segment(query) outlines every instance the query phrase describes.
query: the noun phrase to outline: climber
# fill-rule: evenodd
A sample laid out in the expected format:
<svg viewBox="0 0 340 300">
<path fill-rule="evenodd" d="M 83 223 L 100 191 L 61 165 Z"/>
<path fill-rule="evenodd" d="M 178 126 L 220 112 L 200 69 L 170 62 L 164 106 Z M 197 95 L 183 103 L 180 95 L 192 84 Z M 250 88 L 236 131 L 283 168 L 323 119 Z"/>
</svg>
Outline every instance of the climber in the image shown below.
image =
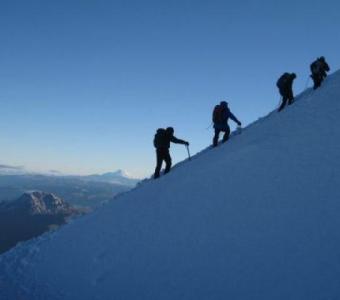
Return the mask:
<svg viewBox="0 0 340 300">
<path fill-rule="evenodd" d="M 220 132 L 224 132 L 224 134 L 222 142 L 226 142 L 229 138 L 230 132 L 230 128 L 228 124 L 228 119 L 230 118 L 231 119 L 239 125 L 237 126 L 241 126 L 241 122 L 233 115 L 229 109 L 228 104 L 226 101 L 221 101 L 219 105 L 216 105 L 213 111 L 213 118 L 212 116 L 214 127 L 215 133 L 213 139 L 213 147 L 217 147 Z"/>
<path fill-rule="evenodd" d="M 288 100 L 288 105 L 290 105 L 293 103 L 294 99 L 292 87 L 294 79 L 296 78 L 296 74 L 294 73 L 285 73 L 278 79 L 277 84 L 277 88 L 278 86 L 280 94 L 282 97 L 282 102 L 278 110 L 280 112 L 285 106 Z"/>
<path fill-rule="evenodd" d="M 330 70 L 329 66 L 323 56 L 321 56 L 310 65 L 311 74 L 311 78 L 312 78 L 314 82 L 314 86 L 313 88 L 314 90 L 321 86 L 322 81 L 327 77 L 327 72 L 331 71 Z"/>
<path fill-rule="evenodd" d="M 168 173 L 170 171 L 172 162 L 171 157 L 169 151 L 171 141 L 172 142 L 178 144 L 183 144 L 187 146 L 189 145 L 189 142 L 179 139 L 174 136 L 174 131 L 173 127 L 169 127 L 165 129 L 161 128 L 158 129 L 154 137 L 154 145 L 156 149 L 157 164 L 155 169 L 154 178 L 159 178 L 160 174 L 160 172 L 163 161 L 165 161 L 165 165 L 166 163 L 164 174 Z"/>
</svg>

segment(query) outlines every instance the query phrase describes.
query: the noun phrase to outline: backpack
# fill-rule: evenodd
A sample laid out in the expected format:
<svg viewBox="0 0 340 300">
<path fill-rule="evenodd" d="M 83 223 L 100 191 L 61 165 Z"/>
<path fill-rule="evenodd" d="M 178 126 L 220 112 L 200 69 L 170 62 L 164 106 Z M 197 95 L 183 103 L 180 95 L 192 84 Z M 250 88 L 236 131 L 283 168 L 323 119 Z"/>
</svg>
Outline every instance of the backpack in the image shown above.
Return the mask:
<svg viewBox="0 0 340 300">
<path fill-rule="evenodd" d="M 276 84 L 279 89 L 281 90 L 285 88 L 285 83 L 286 85 L 287 80 L 289 77 L 289 73 L 285 73 L 278 79 Z"/>
<path fill-rule="evenodd" d="M 224 120 L 224 111 L 223 107 L 220 106 L 222 105 L 216 105 L 213 111 L 213 115 L 212 118 L 213 123 L 222 123 Z"/>
<path fill-rule="evenodd" d="M 314 62 L 310 65 L 310 67 L 311 73 L 314 74 L 319 74 L 321 70 L 321 68 L 322 62 L 318 60 Z"/>
<path fill-rule="evenodd" d="M 162 128 L 158 128 L 156 133 L 154 137 L 154 139 L 153 143 L 155 148 L 159 148 L 163 146 L 164 146 L 166 137 L 166 130 Z"/>
</svg>

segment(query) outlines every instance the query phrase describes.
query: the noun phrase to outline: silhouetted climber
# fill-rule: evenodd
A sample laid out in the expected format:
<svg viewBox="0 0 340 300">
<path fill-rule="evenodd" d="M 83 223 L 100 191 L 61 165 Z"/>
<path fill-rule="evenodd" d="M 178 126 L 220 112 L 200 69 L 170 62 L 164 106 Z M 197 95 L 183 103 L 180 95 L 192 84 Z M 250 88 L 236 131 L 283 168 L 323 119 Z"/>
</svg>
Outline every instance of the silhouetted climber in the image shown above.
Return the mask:
<svg viewBox="0 0 340 300">
<path fill-rule="evenodd" d="M 231 113 L 229 109 L 227 101 L 223 101 L 219 103 L 221 104 L 215 106 L 213 113 L 213 117 L 212 117 L 214 125 L 215 133 L 213 140 L 213 147 L 217 147 L 220 132 L 224 132 L 224 134 L 222 142 L 226 142 L 228 140 L 230 133 L 230 128 L 228 124 L 228 119 L 230 118 L 240 126 L 241 126 L 241 122 Z"/>
<path fill-rule="evenodd" d="M 178 144 L 183 144 L 188 146 L 189 144 L 188 142 L 177 138 L 174 135 L 174 130 L 171 126 L 166 129 L 161 129 L 163 128 L 158 129 L 155 135 L 154 140 L 154 145 L 156 149 L 157 163 L 155 170 L 154 177 L 155 179 L 160 177 L 160 172 L 163 161 L 165 161 L 166 166 L 165 169 L 164 174 L 168 173 L 170 171 L 172 163 L 171 158 L 169 151 L 171 141 L 172 142 Z"/>
<path fill-rule="evenodd" d="M 327 72 L 331 71 L 330 70 L 329 66 L 323 56 L 321 56 L 310 65 L 311 74 L 311 78 L 312 78 L 314 82 L 314 86 L 313 88 L 314 90 L 321 86 L 322 81 L 327 77 Z"/>
<path fill-rule="evenodd" d="M 292 88 L 293 82 L 296 77 L 296 73 L 285 73 L 278 79 L 277 84 L 277 88 L 278 86 L 280 94 L 282 97 L 282 102 L 278 110 L 280 112 L 285 106 L 288 100 L 288 105 L 292 104 L 294 100 L 293 92 Z"/>
</svg>

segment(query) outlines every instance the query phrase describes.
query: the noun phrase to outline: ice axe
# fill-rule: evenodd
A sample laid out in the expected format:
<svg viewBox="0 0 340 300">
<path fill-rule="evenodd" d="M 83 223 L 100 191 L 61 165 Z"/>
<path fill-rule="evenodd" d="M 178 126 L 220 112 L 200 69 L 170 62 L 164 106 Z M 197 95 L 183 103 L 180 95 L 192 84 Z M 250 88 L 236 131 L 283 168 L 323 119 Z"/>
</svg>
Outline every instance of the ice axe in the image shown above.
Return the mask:
<svg viewBox="0 0 340 300">
<path fill-rule="evenodd" d="M 188 145 L 185 145 L 187 150 L 188 155 L 188 159 L 191 160 L 191 157 L 189 147 Z"/>
</svg>

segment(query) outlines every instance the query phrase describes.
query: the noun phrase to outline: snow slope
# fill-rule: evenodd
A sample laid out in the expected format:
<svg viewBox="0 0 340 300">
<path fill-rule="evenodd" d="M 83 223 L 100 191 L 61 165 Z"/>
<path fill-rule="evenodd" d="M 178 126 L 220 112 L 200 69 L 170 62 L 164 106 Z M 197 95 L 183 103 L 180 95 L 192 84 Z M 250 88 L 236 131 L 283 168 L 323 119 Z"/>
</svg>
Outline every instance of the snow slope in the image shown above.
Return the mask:
<svg viewBox="0 0 340 300">
<path fill-rule="evenodd" d="M 247 127 L 241 135 L 234 136 L 229 142 L 217 148 L 204 151 L 193 158 L 176 166 L 171 173 L 157 180 L 147 181 L 93 213 L 75 221 L 56 232 L 22 245 L 0 257 L 0 299 L 202 299 L 300 299 L 339 299 L 340 295 L 340 71 L 328 78 L 321 89 L 314 91 L 308 90 L 297 97 L 297 102 L 280 113 L 274 112 Z"/>
</svg>

